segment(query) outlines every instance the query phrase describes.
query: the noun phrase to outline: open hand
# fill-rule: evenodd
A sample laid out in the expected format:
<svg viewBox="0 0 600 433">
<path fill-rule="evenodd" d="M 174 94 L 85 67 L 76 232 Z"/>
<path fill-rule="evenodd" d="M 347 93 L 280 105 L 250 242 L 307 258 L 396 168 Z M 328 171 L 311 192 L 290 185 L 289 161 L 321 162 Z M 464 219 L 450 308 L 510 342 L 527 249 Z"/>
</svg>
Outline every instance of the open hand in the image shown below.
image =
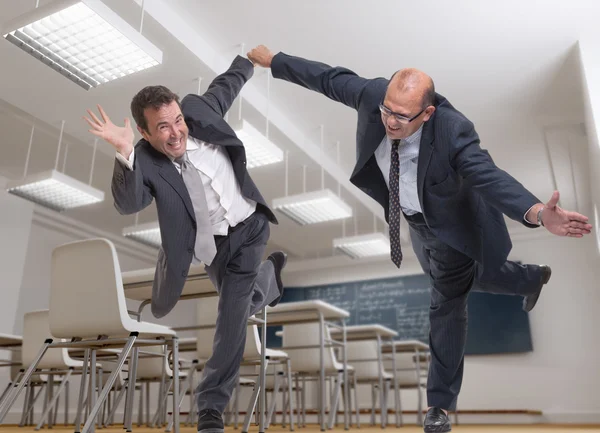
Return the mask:
<svg viewBox="0 0 600 433">
<path fill-rule="evenodd" d="M 543 208 L 541 217 L 544 227 L 550 232 L 556 235 L 580 238 L 584 235 L 591 233 L 592 225 L 588 223 L 588 217 L 578 213 L 564 210 L 557 205 L 559 198 L 559 192 L 555 191 L 551 198 Z"/>
<path fill-rule="evenodd" d="M 89 132 L 103 139 L 110 144 L 121 154 L 127 159 L 133 150 L 134 133 L 131 127 L 129 119 L 125 118 L 123 127 L 118 126 L 113 123 L 99 104 L 98 109 L 102 119 L 101 121 L 93 112 L 88 109 L 87 111 L 91 118 L 83 117 L 86 122 L 92 127 Z"/>
</svg>

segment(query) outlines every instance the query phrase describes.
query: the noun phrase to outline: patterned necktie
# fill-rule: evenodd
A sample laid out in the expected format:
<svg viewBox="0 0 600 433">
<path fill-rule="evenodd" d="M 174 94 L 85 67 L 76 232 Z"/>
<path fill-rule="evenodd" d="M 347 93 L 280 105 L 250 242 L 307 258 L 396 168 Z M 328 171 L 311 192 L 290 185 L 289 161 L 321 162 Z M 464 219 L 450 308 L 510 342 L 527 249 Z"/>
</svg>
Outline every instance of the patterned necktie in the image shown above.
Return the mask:
<svg viewBox="0 0 600 433">
<path fill-rule="evenodd" d="M 216 247 L 209 215 L 208 207 L 203 183 L 199 172 L 189 160 L 186 152 L 180 157 L 175 160 L 181 167 L 181 174 L 192 202 L 196 219 L 196 235 L 194 252 L 197 259 L 202 261 L 205 265 L 209 266 L 214 258 L 216 253 Z"/>
<path fill-rule="evenodd" d="M 393 140 L 391 147 L 391 160 L 389 176 L 389 229 L 391 253 L 391 260 L 399 269 L 402 259 L 402 254 L 400 242 L 400 215 L 401 213 L 399 191 L 399 159 L 398 148 L 401 140 Z"/>
</svg>

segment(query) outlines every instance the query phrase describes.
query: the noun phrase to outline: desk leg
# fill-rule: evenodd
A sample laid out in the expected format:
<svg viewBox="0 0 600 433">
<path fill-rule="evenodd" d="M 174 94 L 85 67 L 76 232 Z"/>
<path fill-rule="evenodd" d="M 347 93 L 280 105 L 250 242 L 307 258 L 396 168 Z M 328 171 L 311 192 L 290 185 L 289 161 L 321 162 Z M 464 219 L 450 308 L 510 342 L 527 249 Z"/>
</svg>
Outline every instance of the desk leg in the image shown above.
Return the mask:
<svg viewBox="0 0 600 433">
<path fill-rule="evenodd" d="M 397 373 L 396 358 L 396 354 L 395 345 L 392 337 L 390 340 L 392 347 L 392 364 L 393 372 L 394 388 L 395 410 L 395 415 L 396 427 L 399 427 L 403 425 L 400 398 L 398 383 Z"/>
<path fill-rule="evenodd" d="M 325 392 L 325 377 L 324 354 L 325 325 L 324 320 L 323 314 L 319 311 L 319 315 L 320 353 L 320 365 L 319 388 L 319 416 L 320 430 L 325 432 L 325 403 L 326 399 Z"/>
<path fill-rule="evenodd" d="M 345 430 L 349 429 L 350 418 L 351 414 L 351 409 L 349 391 L 347 361 L 347 339 L 346 330 L 345 319 L 342 319 L 343 347 L 343 368 L 344 374 L 343 378 L 344 390 L 344 426 Z"/>
<path fill-rule="evenodd" d="M 380 415 L 381 413 L 380 423 L 382 428 L 385 428 L 387 421 L 387 403 L 385 400 L 385 393 L 383 379 L 383 363 L 381 351 L 382 351 L 381 343 L 381 339 L 380 335 L 377 335 L 377 351 L 378 361 L 379 369 L 378 367 L 379 377 L 380 405 Z"/>
<path fill-rule="evenodd" d="M 261 358 L 261 365 L 259 382 L 260 390 L 260 402 L 259 425 L 259 433 L 264 433 L 265 429 L 265 421 L 266 399 L 266 391 L 265 386 L 266 382 L 265 378 L 266 374 L 265 364 L 266 366 L 266 350 L 267 328 L 267 317 L 266 306 L 263 310 L 262 318 L 264 322 L 262 325 Z"/>
</svg>

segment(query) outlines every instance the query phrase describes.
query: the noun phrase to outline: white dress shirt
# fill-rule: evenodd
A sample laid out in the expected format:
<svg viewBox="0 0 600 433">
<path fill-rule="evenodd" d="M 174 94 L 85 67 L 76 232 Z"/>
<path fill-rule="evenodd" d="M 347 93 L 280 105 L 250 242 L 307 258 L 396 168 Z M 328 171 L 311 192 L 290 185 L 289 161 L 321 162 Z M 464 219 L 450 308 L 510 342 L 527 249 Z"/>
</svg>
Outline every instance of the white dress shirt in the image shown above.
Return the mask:
<svg viewBox="0 0 600 433">
<path fill-rule="evenodd" d="M 209 213 L 214 235 L 227 235 L 229 227 L 234 227 L 254 213 L 256 208 L 256 202 L 246 198 L 242 195 L 241 190 L 234 173 L 230 158 L 223 147 L 204 142 L 188 136 L 186 150 L 189 160 L 198 171 L 201 177 L 204 186 Z M 117 159 L 129 169 L 133 170 L 135 152 L 132 152 L 128 160 L 117 152 Z M 181 168 L 179 164 L 169 157 L 179 173 L 181 173 Z"/>
<path fill-rule="evenodd" d="M 418 199 L 417 184 L 417 176 L 418 158 L 423 125 L 419 129 L 409 137 L 402 139 L 398 147 L 399 167 L 399 185 L 400 207 L 407 215 L 413 215 L 417 213 L 423 213 Z M 389 176 L 391 160 L 391 141 L 386 134 L 375 152 L 376 161 L 382 173 L 389 191 Z"/>
</svg>

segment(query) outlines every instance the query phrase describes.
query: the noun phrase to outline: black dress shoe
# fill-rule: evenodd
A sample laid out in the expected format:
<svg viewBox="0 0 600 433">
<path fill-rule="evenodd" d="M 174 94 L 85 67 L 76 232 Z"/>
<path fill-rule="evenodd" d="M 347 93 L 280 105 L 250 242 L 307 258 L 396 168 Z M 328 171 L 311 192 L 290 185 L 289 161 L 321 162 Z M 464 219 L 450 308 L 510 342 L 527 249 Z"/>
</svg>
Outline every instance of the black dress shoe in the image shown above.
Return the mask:
<svg viewBox="0 0 600 433">
<path fill-rule="evenodd" d="M 277 305 L 281 299 L 283 294 L 284 288 L 281 277 L 281 270 L 285 267 L 287 260 L 287 255 L 281 251 L 277 251 L 268 256 L 268 260 L 272 261 L 274 267 L 276 280 L 277 284 L 280 294 L 276 299 L 269 304 L 269 306 L 273 307 Z"/>
<path fill-rule="evenodd" d="M 551 276 L 551 268 L 546 265 L 541 265 L 542 275 L 541 282 L 539 288 L 539 290 L 535 293 L 525 297 L 523 301 L 523 310 L 527 312 L 531 311 L 533 309 L 537 302 L 541 293 L 543 287 L 549 280 Z"/>
<path fill-rule="evenodd" d="M 433 407 L 428 410 L 425 418 L 423 426 L 426 433 L 437 432 L 451 432 L 451 424 L 449 419 L 442 409 Z"/>
<path fill-rule="evenodd" d="M 198 433 L 224 433 L 224 424 L 220 412 L 216 410 L 212 409 L 205 409 L 199 412 L 199 419 L 198 423 L 197 428 Z"/>
</svg>

